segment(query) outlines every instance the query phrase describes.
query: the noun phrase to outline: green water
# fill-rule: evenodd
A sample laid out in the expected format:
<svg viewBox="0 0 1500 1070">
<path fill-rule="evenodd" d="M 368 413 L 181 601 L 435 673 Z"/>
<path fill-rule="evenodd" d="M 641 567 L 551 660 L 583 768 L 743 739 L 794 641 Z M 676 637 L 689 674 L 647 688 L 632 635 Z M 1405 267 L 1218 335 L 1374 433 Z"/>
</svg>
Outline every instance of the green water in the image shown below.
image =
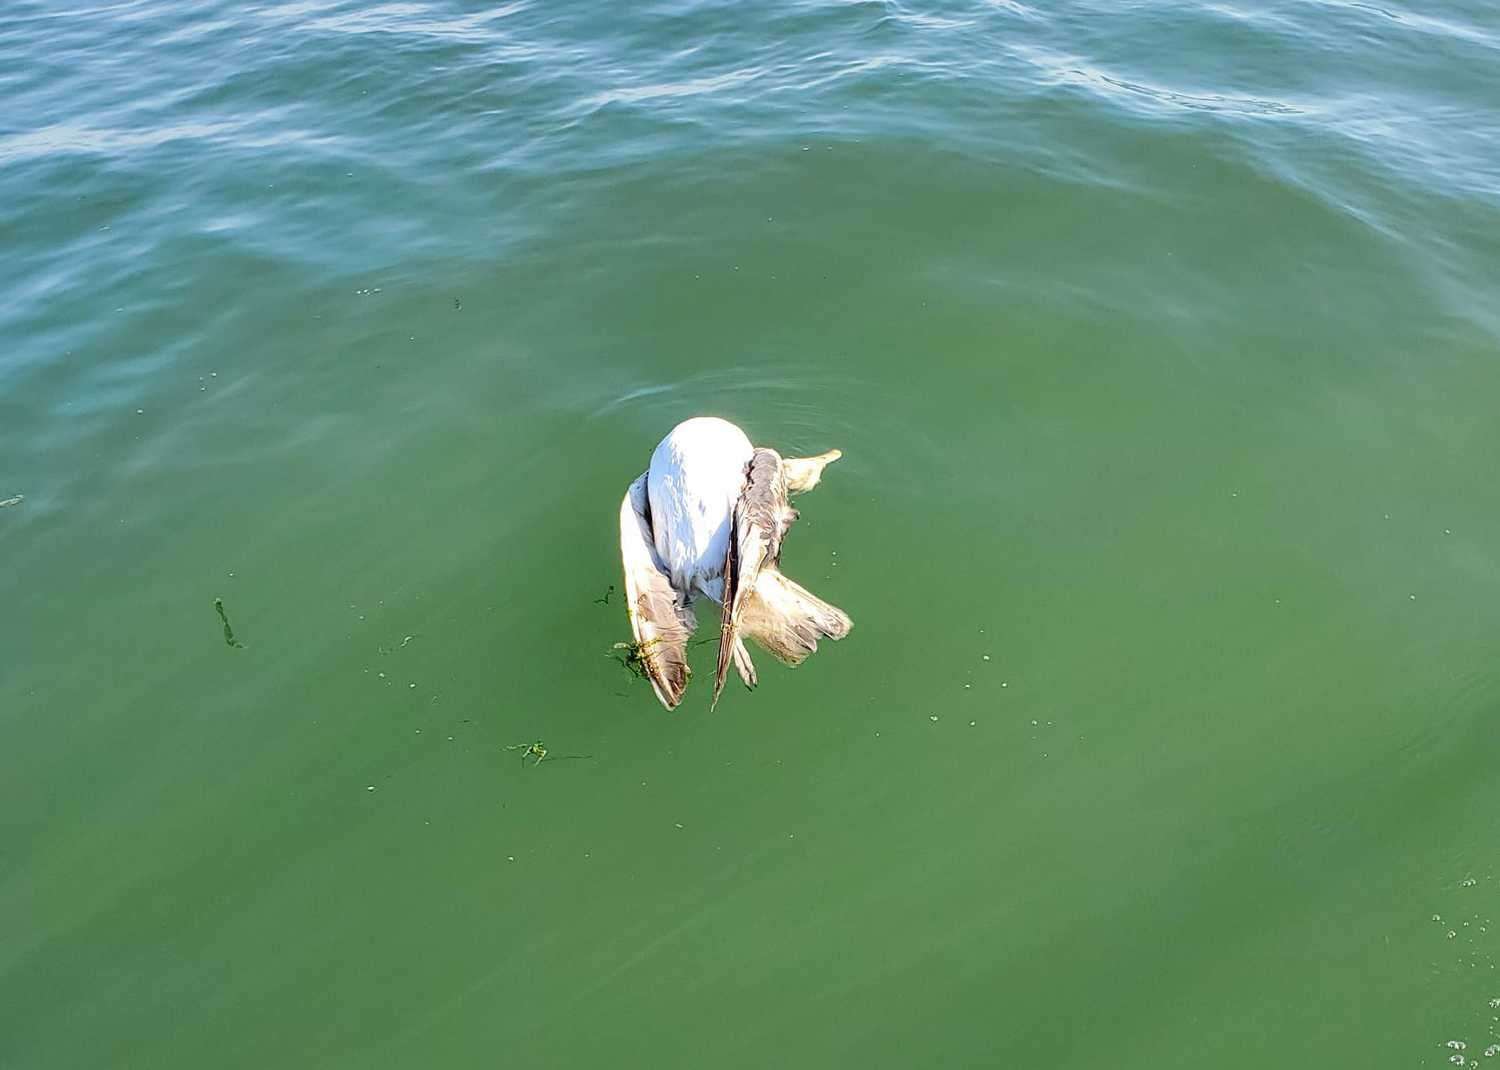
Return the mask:
<svg viewBox="0 0 1500 1070">
<path fill-rule="evenodd" d="M 0 502 L 0 603 L 0 1067 L 1439 1067 L 1499 1044 L 1500 482 L 1500 19 L 1491 5 L 947 3 L 384 4 L 12 2 L 0 25 Z M 607 654 L 629 632 L 618 595 L 617 505 L 669 427 L 699 412 L 724 415 L 787 454 L 843 449 L 787 543 L 786 571 L 852 614 L 855 632 L 793 672 L 761 658 L 761 687 L 706 710 L 714 646 L 697 647 L 698 680 L 674 715 Z M 550 752 L 535 769 L 506 747 L 537 740 Z"/>
</svg>

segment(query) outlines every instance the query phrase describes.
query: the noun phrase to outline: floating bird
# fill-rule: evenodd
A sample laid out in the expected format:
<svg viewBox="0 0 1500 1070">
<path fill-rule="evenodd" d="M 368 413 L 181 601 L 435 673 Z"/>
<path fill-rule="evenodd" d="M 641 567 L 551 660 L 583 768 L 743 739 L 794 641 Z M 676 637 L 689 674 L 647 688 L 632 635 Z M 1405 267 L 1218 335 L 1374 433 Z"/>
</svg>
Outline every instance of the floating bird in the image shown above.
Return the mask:
<svg viewBox="0 0 1500 1070">
<path fill-rule="evenodd" d="M 795 666 L 816 650 L 819 638 L 842 639 L 853 626 L 848 616 L 783 575 L 779 567 L 783 540 L 798 515 L 788 496 L 816 487 L 826 466 L 842 455 L 837 449 L 809 458 L 783 458 L 774 450 L 753 446 L 739 426 L 715 417 L 696 417 L 679 424 L 656 446 L 648 470 L 631 484 L 621 506 L 620 529 L 627 609 L 634 637 L 633 657 L 644 669 L 660 702 L 669 710 L 680 704 L 690 677 L 686 646 L 697 625 L 693 605 L 701 595 L 721 605 L 721 627 L 712 706 L 716 706 L 731 660 L 748 689 L 756 686 L 756 672 L 743 640 L 746 635 L 783 662 Z"/>
</svg>

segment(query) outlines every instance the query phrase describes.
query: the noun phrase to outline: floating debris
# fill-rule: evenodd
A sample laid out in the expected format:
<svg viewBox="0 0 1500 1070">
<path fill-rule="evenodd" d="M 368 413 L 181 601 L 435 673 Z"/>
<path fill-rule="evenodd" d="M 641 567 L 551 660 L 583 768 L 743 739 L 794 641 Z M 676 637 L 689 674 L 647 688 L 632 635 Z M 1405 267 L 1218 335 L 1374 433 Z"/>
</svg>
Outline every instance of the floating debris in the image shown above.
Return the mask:
<svg viewBox="0 0 1500 1070">
<path fill-rule="evenodd" d="M 223 626 L 224 639 L 228 647 L 243 649 L 244 645 L 235 638 L 234 634 L 221 598 L 214 598 L 214 606 Z"/>
<path fill-rule="evenodd" d="M 595 604 L 609 605 L 609 600 L 615 589 L 613 585 L 609 585 L 605 593 L 601 598 L 597 598 L 593 600 Z"/>
<path fill-rule="evenodd" d="M 647 676 L 646 661 L 648 643 L 630 642 L 616 642 L 611 649 L 616 652 L 605 655 L 620 664 L 634 676 L 639 678 Z M 647 642 L 655 642 L 658 640 L 651 640 Z M 703 642 L 714 641 L 710 639 Z"/>
<path fill-rule="evenodd" d="M 0 501 L 0 508 L 12 506 L 20 504 L 24 501 L 24 495 L 17 495 Z"/>
<path fill-rule="evenodd" d="M 535 758 L 533 767 L 538 765 L 549 756 L 549 751 L 541 740 L 530 743 L 521 743 L 506 747 L 506 751 L 520 751 L 521 760 L 524 765 L 528 757 Z M 592 755 L 563 755 L 552 758 L 555 761 L 566 760 L 591 759 Z"/>
</svg>

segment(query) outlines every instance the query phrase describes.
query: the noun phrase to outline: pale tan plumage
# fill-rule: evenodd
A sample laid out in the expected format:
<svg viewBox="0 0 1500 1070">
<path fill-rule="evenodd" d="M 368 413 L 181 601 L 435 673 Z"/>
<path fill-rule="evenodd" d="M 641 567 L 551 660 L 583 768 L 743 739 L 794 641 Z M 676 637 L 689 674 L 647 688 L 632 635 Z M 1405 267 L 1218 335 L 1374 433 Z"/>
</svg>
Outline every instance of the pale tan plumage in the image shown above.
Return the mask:
<svg viewBox="0 0 1500 1070">
<path fill-rule="evenodd" d="M 626 603 L 638 655 L 659 700 L 670 710 L 681 701 L 691 673 L 685 647 L 697 624 L 688 598 L 674 589 L 651 543 L 645 475 L 632 483 L 621 506 L 620 521 Z"/>
<path fill-rule="evenodd" d="M 843 639 L 853 625 L 842 611 L 810 594 L 778 571 L 782 543 L 797 514 L 788 497 L 816 486 L 826 465 L 842 456 L 838 449 L 810 458 L 783 458 L 773 450 L 752 448 L 740 430 L 719 419 L 699 418 L 680 425 L 658 446 L 649 471 L 632 484 L 621 507 L 621 547 L 627 602 L 638 658 L 662 704 L 670 710 L 680 703 L 691 675 L 686 648 L 696 623 L 691 604 L 699 594 L 721 603 L 720 641 L 713 700 L 716 705 L 731 660 L 747 687 L 753 688 L 758 678 L 742 637 L 748 636 L 786 664 L 797 665 L 816 649 L 819 638 Z"/>
</svg>

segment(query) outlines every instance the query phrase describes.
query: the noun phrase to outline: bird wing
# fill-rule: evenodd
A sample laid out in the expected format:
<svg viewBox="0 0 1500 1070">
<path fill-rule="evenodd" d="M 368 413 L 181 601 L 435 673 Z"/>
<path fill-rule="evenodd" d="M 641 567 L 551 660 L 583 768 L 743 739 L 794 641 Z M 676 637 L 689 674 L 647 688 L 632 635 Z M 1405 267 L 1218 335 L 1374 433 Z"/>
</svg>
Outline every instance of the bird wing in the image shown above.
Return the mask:
<svg viewBox="0 0 1500 1070">
<path fill-rule="evenodd" d="M 797 494 L 811 489 L 819 483 L 824 467 L 842 457 L 842 450 L 834 449 L 813 457 L 799 458 L 784 458 L 783 461 L 789 494 Z"/>
<path fill-rule="evenodd" d="M 729 663 L 740 643 L 737 631 L 748 599 L 754 590 L 761 569 L 779 558 L 781 543 L 796 515 L 787 502 L 788 493 L 782 458 L 773 450 L 757 448 L 748 466 L 745 487 L 734 507 L 724 573 L 721 631 L 712 706 L 716 704 L 725 680 Z"/>
<path fill-rule="evenodd" d="M 630 485 L 620 508 L 620 541 L 627 607 L 638 656 L 661 703 L 669 710 L 680 704 L 691 674 L 687 656 L 687 643 L 697 623 L 685 598 L 674 589 L 652 543 L 645 473 Z"/>
</svg>

